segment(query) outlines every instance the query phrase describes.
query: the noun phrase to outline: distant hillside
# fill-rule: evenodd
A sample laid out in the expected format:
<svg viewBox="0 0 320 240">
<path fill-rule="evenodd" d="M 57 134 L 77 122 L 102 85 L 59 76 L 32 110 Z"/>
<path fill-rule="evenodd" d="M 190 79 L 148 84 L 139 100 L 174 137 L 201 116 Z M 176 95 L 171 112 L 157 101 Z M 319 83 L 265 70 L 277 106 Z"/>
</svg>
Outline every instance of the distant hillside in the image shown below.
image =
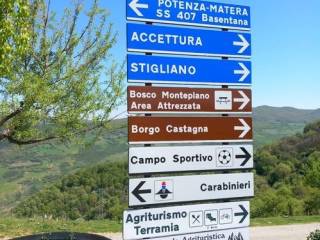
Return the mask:
<svg viewBox="0 0 320 240">
<path fill-rule="evenodd" d="M 299 123 L 297 124 L 313 122 L 320 119 L 320 109 L 314 110 L 306 110 L 298 109 L 290 107 L 284 107 L 280 108 L 267 106 L 262 106 L 254 109 L 254 117 L 256 121 L 260 122 L 268 122 L 291 123 Z"/>
<path fill-rule="evenodd" d="M 41 190 L 44 186 L 49 185 L 66 175 L 73 173 L 80 169 L 86 168 L 101 163 L 113 160 L 126 160 L 127 156 L 127 119 L 113 121 L 112 128 L 114 130 L 105 131 L 96 139 L 91 135 L 85 139 L 86 145 L 73 144 L 65 145 L 54 143 L 36 146 L 29 146 L 19 147 L 1 143 L 0 146 L 0 214 L 8 211 L 29 196 Z M 320 119 L 320 110 L 314 111 L 289 108 L 276 108 L 264 106 L 254 109 L 254 143 L 256 148 L 302 131 L 306 122 L 310 122 L 314 119 Z M 95 140 L 93 144 L 91 140 Z"/>
<path fill-rule="evenodd" d="M 262 106 L 254 109 L 254 134 L 255 146 L 258 147 L 268 144 L 285 137 L 290 136 L 298 132 L 301 132 L 304 127 L 308 123 L 313 122 L 320 119 L 320 109 L 316 110 L 305 110 L 288 107 L 282 107 L 282 108 L 266 106 Z"/>
<path fill-rule="evenodd" d="M 306 215 L 320 215 L 320 121 L 305 126 L 303 133 L 283 139 L 278 144 L 268 145 L 258 150 L 255 155 L 255 168 L 256 172 L 255 187 L 256 196 L 252 202 L 251 213 L 253 217 L 287 216 Z M 113 219 L 121 219 L 122 212 L 127 204 L 127 161 L 122 161 L 103 164 L 83 170 L 64 178 L 57 183 L 35 195 L 20 204 L 14 211 L 17 216 L 30 217 L 47 215 L 56 218 L 65 218 L 74 219 L 83 218 L 88 220 L 100 218 Z"/>
<path fill-rule="evenodd" d="M 96 139 L 93 135 L 88 136 L 84 144 L 79 145 L 78 143 L 66 145 L 58 143 L 53 143 L 41 145 L 19 147 L 12 145 L 0 144 L 0 214 L 8 211 L 22 200 L 42 189 L 45 185 L 53 183 L 63 176 L 74 172 L 80 169 L 95 165 L 99 163 L 113 160 L 126 159 L 127 149 L 127 141 L 126 120 L 118 120 L 113 122 L 112 127 L 115 130 L 107 130 Z"/>
</svg>

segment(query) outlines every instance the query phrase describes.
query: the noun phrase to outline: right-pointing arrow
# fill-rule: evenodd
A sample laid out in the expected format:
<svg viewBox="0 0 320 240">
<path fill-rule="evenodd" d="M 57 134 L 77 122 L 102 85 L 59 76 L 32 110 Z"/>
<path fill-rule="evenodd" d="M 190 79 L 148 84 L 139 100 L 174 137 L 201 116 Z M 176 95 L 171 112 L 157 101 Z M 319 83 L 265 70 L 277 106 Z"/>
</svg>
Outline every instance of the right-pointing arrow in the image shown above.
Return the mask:
<svg viewBox="0 0 320 240">
<path fill-rule="evenodd" d="M 251 158 L 252 157 L 250 153 L 249 153 L 245 147 L 240 147 L 240 148 L 244 154 L 245 155 L 236 155 L 236 159 L 243 159 L 245 160 L 241 163 L 240 167 L 241 165 L 242 167 L 246 165 L 247 163 Z"/>
<path fill-rule="evenodd" d="M 144 8 L 142 9 L 148 9 L 149 7 L 149 5 L 147 4 L 143 4 L 139 3 L 139 0 L 132 0 L 130 4 L 129 5 L 130 7 L 136 14 L 137 15 L 140 17 L 143 17 L 143 15 L 140 10 L 140 9 Z"/>
<path fill-rule="evenodd" d="M 241 41 L 234 41 L 233 44 L 235 46 L 239 46 L 242 48 L 237 52 L 240 54 L 242 54 L 250 45 L 248 41 L 246 39 L 242 34 L 238 34 L 238 38 L 239 37 Z"/>
<path fill-rule="evenodd" d="M 248 134 L 251 129 L 251 128 L 246 122 L 244 119 L 239 119 L 240 123 L 241 121 L 242 126 L 235 126 L 234 129 L 236 131 L 242 131 L 242 132 L 239 136 L 239 138 L 243 138 Z"/>
<path fill-rule="evenodd" d="M 238 63 L 239 65 L 242 69 L 238 70 L 234 70 L 234 74 L 237 75 L 242 75 L 240 79 L 239 78 L 239 82 L 243 82 L 250 74 L 250 70 L 248 69 L 244 63 Z"/>
<path fill-rule="evenodd" d="M 235 216 L 242 216 L 242 218 L 239 222 L 239 223 L 243 223 L 245 219 L 246 219 L 249 214 L 245 207 L 243 205 L 239 205 L 239 206 L 242 211 L 243 212 L 235 213 Z"/>
<path fill-rule="evenodd" d="M 239 110 L 243 110 L 247 105 L 250 101 L 249 97 L 242 91 L 241 90 L 237 92 L 241 95 L 242 98 L 234 98 L 234 102 L 238 103 L 242 103 L 242 104 L 239 108 Z"/>
<path fill-rule="evenodd" d="M 142 195 L 140 194 L 149 194 L 151 193 L 151 189 L 147 189 L 141 190 L 142 186 L 146 183 L 145 181 L 141 181 L 138 185 L 132 192 L 133 195 L 141 202 L 146 202 L 146 200 L 140 196 Z"/>
</svg>

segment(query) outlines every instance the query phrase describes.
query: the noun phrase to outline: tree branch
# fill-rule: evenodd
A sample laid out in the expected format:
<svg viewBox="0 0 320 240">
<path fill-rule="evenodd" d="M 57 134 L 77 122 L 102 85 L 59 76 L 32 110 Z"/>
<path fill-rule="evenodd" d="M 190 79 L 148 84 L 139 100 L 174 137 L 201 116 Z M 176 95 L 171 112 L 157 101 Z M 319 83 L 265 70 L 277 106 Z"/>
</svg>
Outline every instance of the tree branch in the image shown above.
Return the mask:
<svg viewBox="0 0 320 240">
<path fill-rule="evenodd" d="M 57 137 L 49 137 L 41 139 L 27 140 L 22 140 L 14 139 L 14 137 L 10 136 L 5 137 L 7 138 L 10 143 L 13 143 L 19 145 L 28 145 L 38 143 L 44 142 L 55 139 L 59 138 Z"/>
<path fill-rule="evenodd" d="M 7 130 L 1 133 L 0 134 L 0 142 L 5 139 L 6 139 L 11 143 L 19 145 L 28 145 L 45 142 L 52 140 L 55 140 L 63 138 L 60 136 L 51 136 L 39 139 L 22 140 L 16 139 L 11 135 L 13 135 L 13 131 Z M 104 122 L 102 122 L 94 126 L 90 127 L 87 128 L 74 133 L 74 135 L 85 134 L 94 130 L 96 130 L 105 126 L 105 124 L 109 123 L 114 120 L 121 115 L 127 111 L 125 111 L 118 114 L 112 118 Z M 118 128 L 121 129 L 124 127 L 120 127 L 122 128 Z M 118 130 L 119 129 L 114 129 L 114 130 Z"/>
<path fill-rule="evenodd" d="M 66 52 L 64 53 L 69 54 L 70 49 L 73 48 L 74 44 L 70 44 L 71 40 L 74 35 L 74 34 L 76 27 L 77 20 L 79 16 L 80 10 L 80 3 L 77 3 L 74 10 L 74 13 L 73 17 L 69 31 L 69 35 L 64 48 L 63 48 L 62 52 Z"/>
<path fill-rule="evenodd" d="M 2 119 L 0 121 L 0 127 L 2 126 L 8 121 L 16 116 L 22 112 L 23 108 L 21 107 L 19 108 L 15 111 L 8 115 Z"/>
</svg>

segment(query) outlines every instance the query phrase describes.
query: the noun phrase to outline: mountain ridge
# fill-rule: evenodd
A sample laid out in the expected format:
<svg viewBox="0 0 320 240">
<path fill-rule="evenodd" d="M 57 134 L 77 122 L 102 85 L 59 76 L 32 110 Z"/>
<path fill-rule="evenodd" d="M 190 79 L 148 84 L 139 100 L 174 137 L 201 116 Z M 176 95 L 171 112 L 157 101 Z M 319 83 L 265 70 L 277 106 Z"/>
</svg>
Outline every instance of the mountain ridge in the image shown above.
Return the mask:
<svg viewBox="0 0 320 240">
<path fill-rule="evenodd" d="M 317 121 L 315 120 L 320 119 L 320 109 L 302 109 L 291 107 L 274 107 L 265 105 L 263 106 L 255 107 L 253 113 L 255 120 L 260 120 L 278 122 L 284 122 L 297 123 L 306 122 L 304 123 L 310 122 Z"/>
</svg>

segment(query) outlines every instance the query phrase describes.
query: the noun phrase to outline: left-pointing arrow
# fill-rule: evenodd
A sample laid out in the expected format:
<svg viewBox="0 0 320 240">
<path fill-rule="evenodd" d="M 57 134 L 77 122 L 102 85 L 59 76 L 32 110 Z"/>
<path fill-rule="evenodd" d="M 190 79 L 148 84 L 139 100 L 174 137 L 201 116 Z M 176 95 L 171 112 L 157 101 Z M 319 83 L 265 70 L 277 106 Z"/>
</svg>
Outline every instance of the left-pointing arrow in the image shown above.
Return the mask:
<svg viewBox="0 0 320 240">
<path fill-rule="evenodd" d="M 239 138 L 243 138 L 248 134 L 251 129 L 251 128 L 246 122 L 244 119 L 239 119 L 240 123 L 241 121 L 242 126 L 235 126 L 234 129 L 236 131 L 242 131 L 242 132 L 239 136 Z"/>
<path fill-rule="evenodd" d="M 235 213 L 235 216 L 242 216 L 241 221 L 240 219 L 239 223 L 243 223 L 245 219 L 246 219 L 249 214 L 245 207 L 243 205 L 239 205 L 239 206 L 242 211 L 242 212 Z"/>
<path fill-rule="evenodd" d="M 151 193 L 151 189 L 145 189 L 143 190 L 141 189 L 144 184 L 146 183 L 145 181 L 141 181 L 138 185 L 132 192 L 133 195 L 141 202 L 146 202 L 146 200 L 140 196 L 143 194 L 149 194 Z"/>
<path fill-rule="evenodd" d="M 139 0 L 132 0 L 130 4 L 129 5 L 130 7 L 136 14 L 137 15 L 140 17 L 143 17 L 143 15 L 140 10 L 141 9 L 148 9 L 149 7 L 149 5 L 147 4 L 143 4 L 139 3 Z"/>
<path fill-rule="evenodd" d="M 245 147 L 240 147 L 240 148 L 243 153 L 243 155 L 236 155 L 236 159 L 243 159 L 245 160 L 241 163 L 240 167 L 241 165 L 242 167 L 246 165 L 247 163 L 251 158 L 252 157 L 250 153 L 249 153 Z"/>
</svg>

